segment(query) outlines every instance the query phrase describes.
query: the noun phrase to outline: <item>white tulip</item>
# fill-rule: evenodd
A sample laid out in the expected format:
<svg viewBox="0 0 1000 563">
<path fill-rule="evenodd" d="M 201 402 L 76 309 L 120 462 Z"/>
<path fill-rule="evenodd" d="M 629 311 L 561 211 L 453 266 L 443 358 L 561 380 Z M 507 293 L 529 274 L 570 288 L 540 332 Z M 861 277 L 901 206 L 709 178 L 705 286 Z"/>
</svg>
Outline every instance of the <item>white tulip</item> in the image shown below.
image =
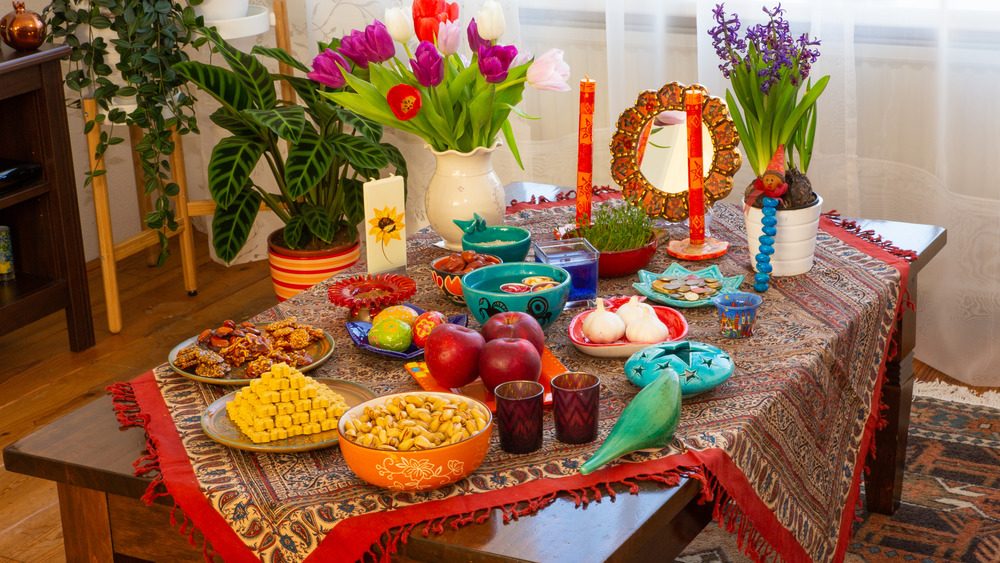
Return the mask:
<svg viewBox="0 0 1000 563">
<path fill-rule="evenodd" d="M 487 0 L 475 17 L 478 28 L 478 33 L 484 40 L 494 41 L 498 40 L 503 34 L 505 30 L 505 21 L 501 5 L 495 0 Z"/>
<path fill-rule="evenodd" d="M 413 23 L 412 18 L 401 8 L 395 7 L 385 9 L 385 24 L 388 31 L 393 40 L 405 45 L 414 35 Z"/>
</svg>

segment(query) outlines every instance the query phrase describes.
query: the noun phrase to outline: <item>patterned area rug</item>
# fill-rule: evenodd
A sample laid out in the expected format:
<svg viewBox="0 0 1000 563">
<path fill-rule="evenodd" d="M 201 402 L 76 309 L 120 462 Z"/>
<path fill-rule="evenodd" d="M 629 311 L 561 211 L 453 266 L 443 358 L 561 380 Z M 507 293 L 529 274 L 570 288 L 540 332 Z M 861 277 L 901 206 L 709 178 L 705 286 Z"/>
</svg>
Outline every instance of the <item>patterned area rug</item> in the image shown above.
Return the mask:
<svg viewBox="0 0 1000 563">
<path fill-rule="evenodd" d="M 902 506 L 892 517 L 858 510 L 859 519 L 844 561 L 858 563 L 903 562 L 936 563 L 942 562 L 993 563 L 1000 561 L 1000 410 L 986 407 L 925 397 L 915 397 L 912 408 Z M 677 560 L 684 563 L 748 562 L 737 546 L 735 536 L 710 524 Z"/>
</svg>

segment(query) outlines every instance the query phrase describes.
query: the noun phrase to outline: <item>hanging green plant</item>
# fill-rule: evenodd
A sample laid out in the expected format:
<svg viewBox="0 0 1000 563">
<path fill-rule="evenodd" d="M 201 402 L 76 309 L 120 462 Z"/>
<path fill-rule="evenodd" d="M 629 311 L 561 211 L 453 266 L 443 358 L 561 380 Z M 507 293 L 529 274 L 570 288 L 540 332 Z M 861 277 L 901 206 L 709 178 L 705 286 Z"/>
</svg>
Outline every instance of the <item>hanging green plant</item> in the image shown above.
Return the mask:
<svg viewBox="0 0 1000 563">
<path fill-rule="evenodd" d="M 161 248 L 159 264 L 169 255 L 166 231 L 178 229 L 168 197 L 177 195 L 180 186 L 171 179 L 168 157 L 177 149 L 171 138 L 172 127 L 180 134 L 198 131 L 193 107 L 194 99 L 189 92 L 186 79 L 172 68 L 173 64 L 190 60 L 184 48 L 201 46 L 207 39 L 193 33 L 203 23 L 191 7 L 203 1 L 170 2 L 166 0 L 54 0 L 44 9 L 51 29 L 50 41 L 67 43 L 73 48 L 65 83 L 80 96 L 70 104 L 78 108 L 85 97 L 92 97 L 102 111 L 86 117 L 85 132 L 103 126 L 94 156 L 99 162 L 110 147 L 125 141 L 114 131 L 117 125 L 136 126 L 142 130 L 142 138 L 135 148 L 140 156 L 146 194 L 156 194 L 153 209 L 144 219 L 149 227 L 158 231 Z M 134 109 L 126 113 L 119 101 L 134 99 Z M 87 173 L 85 185 L 89 185 L 94 176 L 105 174 L 105 170 Z M 115 63 L 112 50 L 118 55 Z"/>
</svg>

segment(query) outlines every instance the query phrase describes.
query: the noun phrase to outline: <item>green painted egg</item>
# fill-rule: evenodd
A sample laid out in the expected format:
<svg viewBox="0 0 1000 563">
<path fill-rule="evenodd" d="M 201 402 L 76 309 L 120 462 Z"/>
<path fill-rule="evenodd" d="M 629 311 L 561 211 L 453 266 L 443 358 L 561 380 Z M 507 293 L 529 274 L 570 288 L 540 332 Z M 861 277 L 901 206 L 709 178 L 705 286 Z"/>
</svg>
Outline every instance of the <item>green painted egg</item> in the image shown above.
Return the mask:
<svg viewBox="0 0 1000 563">
<path fill-rule="evenodd" d="M 368 339 L 370 344 L 381 349 L 389 350 L 399 352 L 404 352 L 410 347 L 412 340 L 412 329 L 408 323 L 399 319 L 393 318 L 387 318 L 378 321 L 373 325 L 368 334 Z"/>
</svg>

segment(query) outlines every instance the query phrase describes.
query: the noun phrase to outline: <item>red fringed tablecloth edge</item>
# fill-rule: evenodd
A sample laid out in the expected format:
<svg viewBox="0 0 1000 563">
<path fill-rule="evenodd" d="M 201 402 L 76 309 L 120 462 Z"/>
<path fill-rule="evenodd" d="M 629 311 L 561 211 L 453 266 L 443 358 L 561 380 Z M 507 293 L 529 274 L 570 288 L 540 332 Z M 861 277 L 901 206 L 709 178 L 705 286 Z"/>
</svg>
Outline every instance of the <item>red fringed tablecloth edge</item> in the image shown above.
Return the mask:
<svg viewBox="0 0 1000 563">
<path fill-rule="evenodd" d="M 887 407 L 882 401 L 883 384 L 886 380 L 886 368 L 888 359 L 896 354 L 896 328 L 905 308 L 915 309 L 915 305 L 908 297 L 907 283 L 909 275 L 909 263 L 917 259 L 915 251 L 898 248 L 892 241 L 886 240 L 871 231 L 862 231 L 854 221 L 842 219 L 835 210 L 821 215 L 820 226 L 824 231 L 859 250 L 894 267 L 900 273 L 900 288 L 895 320 L 889 334 L 872 399 L 870 416 L 866 422 L 852 483 L 851 492 L 841 519 L 841 527 L 834 561 L 842 560 L 852 534 L 856 510 L 861 501 L 860 495 L 861 477 L 868 471 L 867 459 L 874 460 L 876 451 L 874 433 L 888 423 L 883 414 Z"/>
<path fill-rule="evenodd" d="M 184 521 L 180 523 L 179 533 L 187 535 L 190 543 L 195 546 L 193 534 L 196 527 L 206 538 L 203 552 L 207 561 L 212 562 L 212 549 L 228 562 L 256 562 L 260 560 L 243 543 L 225 520 L 209 503 L 206 497 L 202 494 L 185 449 L 157 385 L 153 372 L 147 373 L 127 383 L 117 383 L 107 388 L 112 394 L 116 412 L 122 425 L 143 427 L 147 434 L 147 453 L 134 463 L 137 475 L 141 476 L 155 470 L 160 471 L 153 479 L 142 499 L 151 505 L 157 497 L 168 494 L 173 498 L 175 511 L 179 506 L 184 514 Z M 156 490 L 161 483 L 165 486 L 167 494 Z M 171 512 L 171 526 L 179 525 Z M 188 518 L 193 525 L 189 527 Z"/>
</svg>

